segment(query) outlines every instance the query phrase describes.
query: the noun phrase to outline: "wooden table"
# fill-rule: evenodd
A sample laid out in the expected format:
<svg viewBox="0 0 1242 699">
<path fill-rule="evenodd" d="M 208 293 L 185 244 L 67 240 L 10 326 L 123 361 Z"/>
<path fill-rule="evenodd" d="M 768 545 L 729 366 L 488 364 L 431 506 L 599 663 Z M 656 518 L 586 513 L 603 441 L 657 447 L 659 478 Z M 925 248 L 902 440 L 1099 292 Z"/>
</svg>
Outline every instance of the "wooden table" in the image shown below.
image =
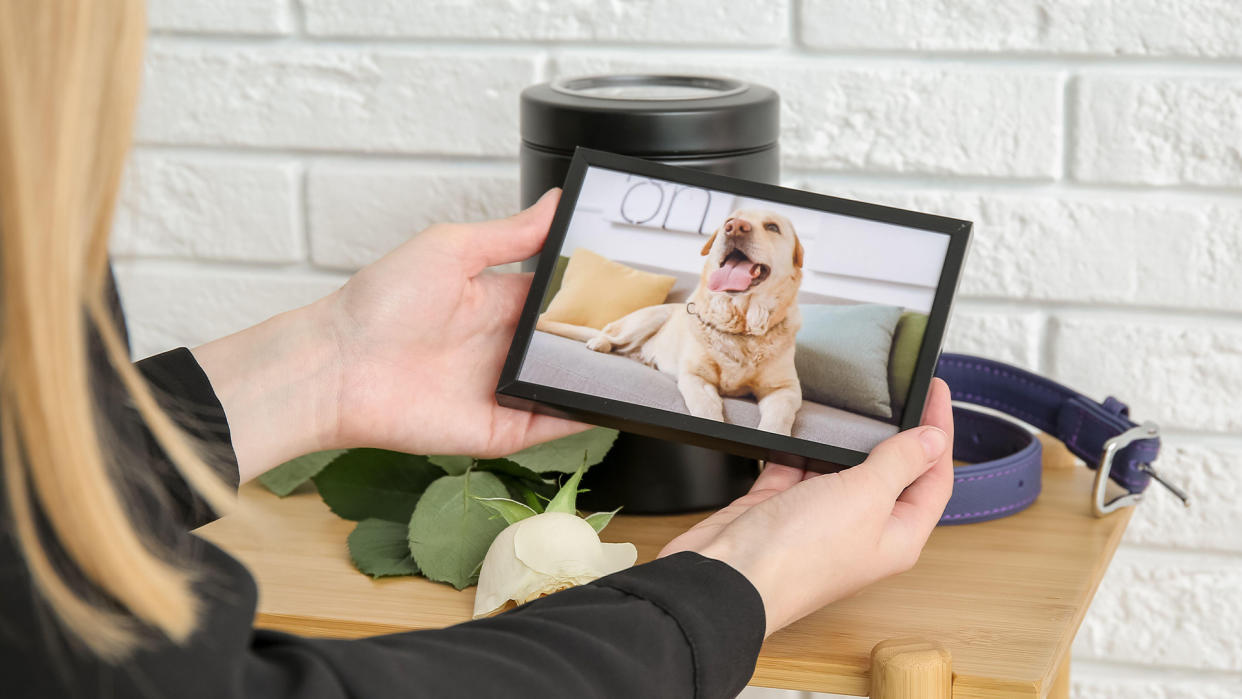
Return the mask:
<svg viewBox="0 0 1242 699">
<path fill-rule="evenodd" d="M 766 640 L 752 681 L 755 685 L 855 695 L 927 697 L 949 696 L 974 698 L 1067 697 L 1070 645 L 1132 513 L 1127 508 L 1101 520 L 1092 516 L 1089 501 L 1092 473 L 1078 465 L 1059 443 L 1045 440 L 1044 489 L 1038 501 L 1025 512 L 993 522 L 937 528 L 916 567 L 823 609 Z M 370 579 L 352 568 L 344 543 L 354 524 L 332 515 L 314 492 L 300 492 L 281 500 L 253 483 L 240 489 L 248 509 L 199 529 L 199 533 L 234 554 L 250 568 L 260 584 L 258 626 L 310 635 L 350 638 L 399 631 L 442 627 L 470 618 L 474 590 L 459 591 L 421 578 Z M 605 532 L 605 540 L 635 542 L 641 562 L 653 558 L 663 544 L 705 515 L 618 516 Z"/>
</svg>

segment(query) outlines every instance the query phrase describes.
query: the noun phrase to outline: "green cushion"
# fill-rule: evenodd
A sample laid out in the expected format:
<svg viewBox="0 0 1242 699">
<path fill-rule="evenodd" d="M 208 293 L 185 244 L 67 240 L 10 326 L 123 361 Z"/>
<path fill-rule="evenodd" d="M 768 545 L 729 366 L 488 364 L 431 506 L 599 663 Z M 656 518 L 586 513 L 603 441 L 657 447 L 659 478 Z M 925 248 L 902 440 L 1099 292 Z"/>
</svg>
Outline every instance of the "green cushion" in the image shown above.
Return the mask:
<svg viewBox="0 0 1242 699">
<path fill-rule="evenodd" d="M 888 366 L 895 328 L 902 313 L 899 307 L 876 304 L 839 305 L 801 305 L 803 325 L 798 334 L 795 361 L 804 399 L 888 420 L 893 416 L 889 387 Z"/>
<path fill-rule="evenodd" d="M 889 363 L 889 383 L 894 414 L 899 414 L 906 403 L 926 328 L 928 316 L 922 313 L 907 311 L 901 315 L 896 326 Z"/>
<path fill-rule="evenodd" d="M 568 256 L 561 255 L 558 258 L 540 307 L 540 313 L 545 312 L 562 285 L 564 275 L 569 260 Z"/>
</svg>

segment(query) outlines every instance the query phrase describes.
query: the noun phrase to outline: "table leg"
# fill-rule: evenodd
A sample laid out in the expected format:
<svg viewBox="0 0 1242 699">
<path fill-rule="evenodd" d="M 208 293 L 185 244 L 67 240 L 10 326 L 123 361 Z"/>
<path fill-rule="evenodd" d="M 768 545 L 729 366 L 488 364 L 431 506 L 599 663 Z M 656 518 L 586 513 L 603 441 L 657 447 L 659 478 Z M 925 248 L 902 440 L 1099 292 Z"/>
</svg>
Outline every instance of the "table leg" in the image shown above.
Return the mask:
<svg viewBox="0 0 1242 699">
<path fill-rule="evenodd" d="M 899 638 L 880 642 L 873 649 L 871 655 L 871 679 L 870 696 L 874 699 L 952 699 L 952 665 L 950 652 L 938 643 L 918 638 Z"/>
<path fill-rule="evenodd" d="M 1047 699 L 1069 699 L 1070 695 L 1070 677 L 1071 663 L 1069 654 L 1067 653 L 1061 663 L 1059 670 L 1055 676 L 1047 695 Z"/>
</svg>

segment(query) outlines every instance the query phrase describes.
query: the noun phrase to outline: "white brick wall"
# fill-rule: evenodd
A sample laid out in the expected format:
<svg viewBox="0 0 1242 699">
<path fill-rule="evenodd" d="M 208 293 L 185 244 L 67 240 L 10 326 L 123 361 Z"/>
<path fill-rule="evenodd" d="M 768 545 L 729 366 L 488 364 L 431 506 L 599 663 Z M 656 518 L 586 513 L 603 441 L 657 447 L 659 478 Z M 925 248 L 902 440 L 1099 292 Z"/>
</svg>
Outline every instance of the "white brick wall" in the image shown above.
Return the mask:
<svg viewBox="0 0 1242 699">
<path fill-rule="evenodd" d="M 192 261 L 169 261 L 123 258 L 113 264 L 126 315 L 133 354 L 140 357 L 182 345 L 193 346 L 246 328 L 282 311 L 304 305 L 333 291 L 346 280 L 343 276 L 296 269 L 244 265 L 232 266 L 199 264 Z"/>
<path fill-rule="evenodd" d="M 1189 555 L 1183 552 L 1124 550 L 1117 555 L 1098 592 L 1093 605 L 1094 613 L 1087 618 L 1075 642 L 1075 652 L 1082 658 L 1107 660 L 1142 658 L 1147 666 L 1165 665 L 1200 670 L 1242 672 L 1242 634 L 1237 633 L 1237 620 L 1242 617 L 1242 561 L 1236 556 Z M 1119 622 L 1126 623 L 1123 629 L 1116 628 Z"/>
<path fill-rule="evenodd" d="M 477 0 L 151 0 L 152 30 L 136 155 L 112 245 L 138 355 L 205 340 L 317 297 L 428 222 L 500 216 L 516 207 L 517 93 L 527 83 L 560 75 L 631 68 L 721 73 L 768 83 L 784 96 L 782 148 L 787 182 L 796 186 L 974 219 L 976 233 L 948 348 L 985 354 L 1050 373 L 1098 397 L 1113 392 L 1132 404 L 1136 416 L 1161 420 L 1171 432 L 1161 464 L 1196 496 L 1189 512 L 1159 490 L 1141 507 L 1075 646 L 1074 695 L 1080 699 L 1242 697 L 1242 505 L 1242 190 L 1242 4 L 1234 0 L 677 0 Z M 752 699 L 800 695 L 755 689 Z"/>
<path fill-rule="evenodd" d="M 923 50 L 969 53 L 1007 52 L 1050 55 L 1242 57 L 1242 36 L 1235 29 L 1242 20 L 1242 5 L 1231 0 L 1128 0 L 1121 2 L 1098 0 L 891 0 L 887 2 L 858 3 L 848 0 L 805 0 L 799 35 L 807 45 L 818 49 Z"/>
<path fill-rule="evenodd" d="M 602 40 L 641 43 L 666 43 L 721 44 L 741 42 L 757 46 L 772 46 L 786 42 L 789 32 L 789 3 L 764 1 L 743 3 L 670 2 L 659 0 L 602 3 L 597 0 L 563 0 L 555 3 L 542 0 L 514 0 L 510 2 L 464 2 L 460 0 L 421 0 L 416 4 L 391 0 L 304 0 L 306 28 L 309 35 L 320 36 L 443 38 L 511 40 Z"/>
<path fill-rule="evenodd" d="M 239 35 L 270 35 L 290 33 L 294 27 L 292 4 L 295 0 L 154 0 L 148 4 L 149 22 L 153 30 L 173 32 L 230 34 Z"/>
<path fill-rule="evenodd" d="M 312 261 L 321 266 L 355 269 L 378 258 L 417 231 L 437 221 L 472 221 L 507 216 L 518 208 L 518 177 L 511 166 L 490 166 L 485 169 L 456 167 L 440 164 L 319 162 L 312 167 L 307 183 L 309 229 Z"/>
<path fill-rule="evenodd" d="M 1124 76 L 1090 72 L 1077 80 L 1073 110 L 1078 130 L 1072 162 L 1073 177 L 1086 182 L 1110 182 L 1156 185 L 1186 184 L 1233 187 L 1242 186 L 1242 142 L 1238 138 L 1238 125 L 1242 118 L 1242 78 L 1235 72 L 1226 76 L 1203 76 L 1191 74 Z"/>
<path fill-rule="evenodd" d="M 156 152 L 145 152 L 132 159 L 126 183 L 130 195 L 122 201 L 113 234 L 112 247 L 114 254 L 251 262 L 298 262 L 306 257 L 300 212 L 297 204 L 301 175 L 299 163 L 289 158 L 251 160 L 228 155 L 203 157 Z"/>
<path fill-rule="evenodd" d="M 179 38 L 154 40 L 148 55 L 145 92 L 137 136 L 145 143 L 420 154 L 507 156 L 517 152 L 517 113 L 514 107 L 520 87 L 534 79 L 535 58 L 515 51 L 482 52 L 372 47 L 333 47 L 284 43 L 224 44 Z"/>
</svg>

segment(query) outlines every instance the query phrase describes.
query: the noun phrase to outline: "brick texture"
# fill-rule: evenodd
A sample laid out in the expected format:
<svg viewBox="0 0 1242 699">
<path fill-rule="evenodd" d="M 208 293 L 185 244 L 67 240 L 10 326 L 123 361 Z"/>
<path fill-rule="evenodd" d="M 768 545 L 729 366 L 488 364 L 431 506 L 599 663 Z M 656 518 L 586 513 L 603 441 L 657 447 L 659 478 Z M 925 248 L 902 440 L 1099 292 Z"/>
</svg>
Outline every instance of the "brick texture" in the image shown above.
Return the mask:
<svg viewBox="0 0 1242 699">
<path fill-rule="evenodd" d="M 291 33 L 294 24 L 290 4 L 299 0 L 157 0 L 147 4 L 148 20 L 151 28 L 158 31 L 194 32 L 251 35 L 275 35 Z"/>
<path fill-rule="evenodd" d="M 1242 679 L 1214 678 L 1192 678 L 1165 680 L 1155 677 L 1136 679 L 1128 677 L 1119 677 L 1111 675 L 1081 679 L 1072 679 L 1072 698 L 1077 699 L 1235 699 L 1242 694 Z"/>
<path fill-rule="evenodd" d="M 332 275 L 242 270 L 196 269 L 177 264 L 135 263 L 115 264 L 116 278 L 131 337 L 132 356 L 139 358 L 180 346 L 194 346 L 248 327 L 279 313 L 311 302 L 339 288 L 345 279 Z"/>
<path fill-rule="evenodd" d="M 241 162 L 228 158 L 209 158 L 143 153 L 131 159 L 125 189 L 111 241 L 113 255 L 129 256 L 142 255 L 218 260 L 269 262 L 296 262 L 305 258 L 299 211 L 299 164 L 283 159 L 271 162 Z"/>
<path fill-rule="evenodd" d="M 1038 369 L 1039 339 L 1043 321 L 1037 314 L 975 311 L 960 308 L 955 311 L 946 333 L 944 351 L 981 355 L 1033 370 Z"/>
<path fill-rule="evenodd" d="M 1228 77 L 1088 75 L 1080 79 L 1073 107 L 1079 129 L 1073 154 L 1073 176 L 1085 181 L 1162 185 L 1183 184 L 1222 187 L 1242 187 L 1242 145 L 1237 136 L 1237 124 L 1242 121 L 1242 80 L 1236 73 Z"/>
<path fill-rule="evenodd" d="M 517 181 L 509 170 L 490 174 L 463 171 L 447 178 L 442 170 L 427 171 L 407 165 L 380 166 L 325 164 L 314 166 L 308 178 L 309 222 L 313 260 L 318 266 L 354 269 L 376 259 L 420 230 L 437 221 L 474 221 L 507 216 L 517 209 Z"/>
<path fill-rule="evenodd" d="M 1242 669 L 1242 635 L 1235 633 L 1237 619 L 1242 618 L 1242 559 L 1230 557 L 1122 550 L 1117 553 L 1075 641 L 1075 652 L 1088 658 L 1187 668 L 1238 672 Z"/>
<path fill-rule="evenodd" d="M 1242 57 L 1242 36 L 1235 29 L 1242 21 L 1242 6 L 1232 0 L 1129 0 L 1125 2 L 1066 0 L 894 0 L 860 3 L 844 0 L 801 0 L 800 38 L 808 46 L 830 50 L 853 49 L 884 50 L 936 50 L 962 52 L 1014 52 L 1044 54 L 1083 54 L 1099 56 L 1173 56 Z"/>
<path fill-rule="evenodd" d="M 517 0 L 482 2 L 461 2 L 457 0 L 423 0 L 414 13 L 405 4 L 391 0 L 304 0 L 308 32 L 316 35 L 481 38 L 509 40 L 518 39 L 590 40 L 639 42 L 712 43 L 736 42 L 748 46 L 768 46 L 787 40 L 789 8 L 786 3 L 767 0 L 746 3 L 687 0 L 664 2 L 657 0 L 605 3 L 588 0 Z"/>
<path fill-rule="evenodd" d="M 212 45 L 179 45 L 161 42 L 151 48 L 147 62 L 146 88 L 139 121 L 138 138 L 149 143 L 224 145 L 322 150 L 335 149 L 463 155 L 509 155 L 516 152 L 517 132 L 516 98 L 520 88 L 534 79 L 534 60 L 520 56 L 435 53 L 386 50 L 286 48 L 279 44 L 247 49 Z"/>
</svg>

